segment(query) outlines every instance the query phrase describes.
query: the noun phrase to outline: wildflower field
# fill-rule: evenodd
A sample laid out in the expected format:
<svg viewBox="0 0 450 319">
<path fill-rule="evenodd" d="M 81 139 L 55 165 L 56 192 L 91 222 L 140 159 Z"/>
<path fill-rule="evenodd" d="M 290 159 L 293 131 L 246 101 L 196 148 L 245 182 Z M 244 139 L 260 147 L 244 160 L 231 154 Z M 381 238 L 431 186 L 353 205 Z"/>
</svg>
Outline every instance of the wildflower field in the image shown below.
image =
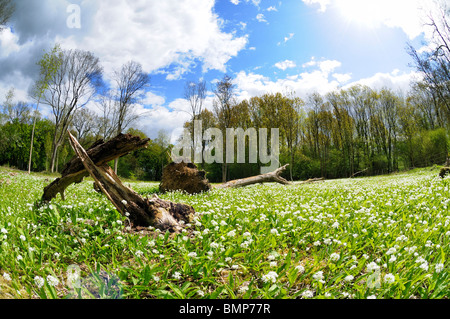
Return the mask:
<svg viewBox="0 0 450 319">
<path fill-rule="evenodd" d="M 66 201 L 62 202 L 59 197 L 49 205 L 39 208 L 33 207 L 51 178 L 44 176 L 23 174 L 0 168 L 0 298 L 98 298 L 161 299 L 168 298 L 211 299 L 342 298 L 365 299 L 369 298 L 434 299 L 448 298 L 450 294 L 449 262 L 450 246 L 450 178 L 439 179 L 437 167 L 388 176 L 328 181 L 319 184 L 285 186 L 276 184 L 258 185 L 240 189 L 217 190 L 194 196 L 178 193 L 159 195 L 164 199 L 193 205 L 197 213 L 195 220 L 180 234 L 162 233 L 151 228 L 138 233 L 129 231 L 127 218 L 120 215 L 106 198 L 93 190 L 92 181 L 70 186 L 66 192 Z M 158 183 L 126 182 L 143 196 L 158 192 Z"/>
</svg>

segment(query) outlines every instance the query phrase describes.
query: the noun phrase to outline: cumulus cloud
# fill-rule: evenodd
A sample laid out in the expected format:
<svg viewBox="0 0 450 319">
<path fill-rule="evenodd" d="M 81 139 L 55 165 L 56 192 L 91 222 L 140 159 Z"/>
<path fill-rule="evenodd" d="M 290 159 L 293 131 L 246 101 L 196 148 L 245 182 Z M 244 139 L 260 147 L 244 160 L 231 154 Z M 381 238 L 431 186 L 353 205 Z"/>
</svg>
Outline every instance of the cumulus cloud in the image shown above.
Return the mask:
<svg viewBox="0 0 450 319">
<path fill-rule="evenodd" d="M 351 81 L 352 77 L 351 73 L 335 73 L 334 70 L 341 66 L 341 62 L 333 60 L 317 61 L 313 59 L 306 64 L 313 69 L 294 75 L 289 75 L 284 78 L 275 80 L 255 72 L 248 72 L 242 71 L 237 74 L 235 81 L 239 94 L 239 100 L 248 99 L 255 96 L 260 96 L 267 93 L 293 93 L 304 100 L 310 94 L 314 92 L 324 95 L 330 92 L 341 89 L 345 89 L 357 84 L 366 85 L 374 89 L 388 88 L 405 93 L 409 91 L 410 84 L 412 80 L 417 80 L 420 75 L 415 72 L 403 73 L 398 70 L 394 70 L 390 73 L 378 73 L 373 76 L 356 81 Z"/>
<path fill-rule="evenodd" d="M 174 74 L 167 78 L 176 79 L 190 70 L 191 66 L 201 64 L 205 72 L 212 69 L 226 71 L 226 65 L 231 58 L 236 56 L 249 43 L 246 36 L 239 37 L 221 30 L 221 19 L 213 12 L 214 0 L 167 0 L 163 1 L 153 0 L 128 1 L 124 0 L 98 1 L 81 1 L 81 29 L 72 29 L 67 26 L 68 14 L 66 10 L 70 3 L 66 0 L 22 0 L 17 3 L 16 12 L 12 20 L 13 31 L 0 33 L 0 63 L 2 67 L 14 65 L 15 69 L 22 68 L 21 72 L 28 76 L 35 75 L 36 67 L 30 67 L 30 63 L 34 64 L 44 50 L 48 50 L 55 42 L 59 42 L 63 48 L 77 48 L 91 51 L 100 58 L 107 74 L 129 60 L 134 60 L 142 64 L 145 71 L 150 73 L 173 65 Z M 1 75 L 10 70 L 2 69 Z M 14 63 L 16 59 L 20 59 L 20 63 Z"/>
<path fill-rule="evenodd" d="M 275 67 L 279 69 L 284 71 L 288 69 L 289 68 L 294 68 L 296 67 L 296 63 L 294 61 L 286 60 L 285 61 L 279 62 L 275 64 Z"/>
</svg>

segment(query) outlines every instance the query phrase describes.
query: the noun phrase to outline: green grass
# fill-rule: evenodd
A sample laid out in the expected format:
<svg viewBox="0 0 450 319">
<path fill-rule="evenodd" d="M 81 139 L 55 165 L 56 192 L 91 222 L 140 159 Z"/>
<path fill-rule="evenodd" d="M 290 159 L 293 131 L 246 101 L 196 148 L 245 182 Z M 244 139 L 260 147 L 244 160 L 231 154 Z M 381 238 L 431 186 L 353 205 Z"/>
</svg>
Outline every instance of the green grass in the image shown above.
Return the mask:
<svg viewBox="0 0 450 319">
<path fill-rule="evenodd" d="M 151 229 L 145 233 L 130 234 L 127 230 L 128 221 L 118 213 L 107 199 L 94 191 L 91 182 L 70 186 L 66 192 L 66 202 L 56 199 L 49 205 L 36 210 L 33 205 L 42 195 L 43 189 L 49 182 L 48 176 L 19 173 L 0 169 L 0 298 L 191 298 L 236 299 L 313 298 L 449 298 L 450 285 L 448 256 L 450 252 L 449 178 L 438 179 L 438 167 L 389 176 L 329 181 L 320 184 L 285 186 L 276 184 L 258 185 L 236 190 L 216 190 L 205 194 L 192 196 L 180 193 L 160 195 L 163 199 L 190 204 L 197 212 L 195 221 L 180 235 L 165 234 Z M 158 190 L 158 183 L 126 182 L 142 195 L 150 195 Z"/>
</svg>

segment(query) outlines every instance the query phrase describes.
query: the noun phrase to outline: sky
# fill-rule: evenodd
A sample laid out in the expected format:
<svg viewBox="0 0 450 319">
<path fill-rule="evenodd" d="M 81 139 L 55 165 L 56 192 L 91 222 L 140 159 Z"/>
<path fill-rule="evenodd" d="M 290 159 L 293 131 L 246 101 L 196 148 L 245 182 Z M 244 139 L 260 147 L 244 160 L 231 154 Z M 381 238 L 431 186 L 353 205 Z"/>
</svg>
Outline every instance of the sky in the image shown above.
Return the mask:
<svg viewBox="0 0 450 319">
<path fill-rule="evenodd" d="M 9 88 L 14 87 L 17 100 L 33 103 L 27 92 L 38 76 L 37 61 L 57 43 L 64 49 L 81 49 L 93 52 L 102 62 L 105 81 L 109 81 L 112 73 L 130 60 L 139 62 L 150 76 L 151 84 L 134 107 L 142 115 L 134 126 L 154 139 L 161 129 L 174 138 L 179 134 L 184 122 L 189 119 L 189 105 L 183 98 L 185 84 L 189 81 L 206 80 L 208 92 L 204 107 L 211 109 L 214 96 L 212 92 L 215 83 L 227 74 L 233 78 L 239 100 L 270 93 L 292 93 L 304 99 L 313 92 L 324 94 L 360 83 L 376 89 L 387 87 L 406 94 L 411 80 L 421 77 L 411 65 L 412 61 L 406 50 L 407 42 L 425 51 L 432 33 L 423 26 L 428 12 L 433 12 L 436 3 L 432 0 L 163 0 L 16 0 L 16 11 L 8 27 L 0 33 L 0 104 Z M 44 116 L 51 117 L 51 108 L 45 105 L 40 108 Z M 98 108 L 93 100 L 88 106 L 94 112 Z"/>
</svg>

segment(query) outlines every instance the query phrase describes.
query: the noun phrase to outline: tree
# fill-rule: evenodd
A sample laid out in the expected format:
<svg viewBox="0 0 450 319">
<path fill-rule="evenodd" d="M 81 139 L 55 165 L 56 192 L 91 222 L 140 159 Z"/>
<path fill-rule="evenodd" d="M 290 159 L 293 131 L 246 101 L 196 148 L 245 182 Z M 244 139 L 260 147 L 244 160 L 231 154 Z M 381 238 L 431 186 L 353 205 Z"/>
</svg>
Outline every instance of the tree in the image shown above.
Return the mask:
<svg viewBox="0 0 450 319">
<path fill-rule="evenodd" d="M 76 111 L 72 119 L 72 128 L 76 131 L 78 140 L 81 145 L 84 146 L 89 142 L 88 139 L 90 134 L 94 133 L 95 128 L 99 125 L 99 118 L 96 114 L 85 107 Z"/>
<path fill-rule="evenodd" d="M 52 143 L 51 172 L 55 172 L 55 167 L 58 149 L 62 145 L 73 116 L 74 112 L 88 103 L 96 93 L 95 85 L 95 81 L 102 76 L 102 69 L 98 58 L 88 51 L 78 50 L 64 50 L 55 57 L 58 66 L 55 72 L 49 76 L 48 84 L 43 91 L 42 100 L 45 104 L 51 106 L 55 124 Z"/>
<path fill-rule="evenodd" d="M 120 70 L 114 72 L 113 78 L 117 87 L 117 94 L 115 98 L 116 103 L 112 104 L 115 105 L 113 125 L 116 129 L 116 133 L 117 135 L 121 133 L 135 121 L 139 118 L 140 114 L 138 114 L 134 111 L 132 106 L 136 103 L 141 94 L 143 89 L 148 85 L 150 80 L 148 75 L 143 70 L 141 64 L 131 61 L 124 65 Z M 114 170 L 117 175 L 118 159 L 116 159 L 114 165 Z"/>
<path fill-rule="evenodd" d="M 14 12 L 15 8 L 15 4 L 10 0 L 0 0 L 0 32 L 3 30 L 4 26 L 8 23 Z"/>
<path fill-rule="evenodd" d="M 203 108 L 203 104 L 206 97 L 206 82 L 202 81 L 196 82 L 191 81 L 186 83 L 184 90 L 184 98 L 189 101 L 190 109 L 190 114 L 193 121 L 197 120 L 199 115 L 201 114 Z"/>
<path fill-rule="evenodd" d="M 420 53 L 409 43 L 407 50 L 411 56 L 418 71 L 423 75 L 426 86 L 432 93 L 435 98 L 436 106 L 442 106 L 445 112 L 447 119 L 447 123 L 450 122 L 450 9 L 443 3 L 437 13 L 428 13 L 428 21 L 425 25 L 429 27 L 433 30 L 433 38 L 430 44 L 432 48 L 430 52 L 424 52 Z"/>
<path fill-rule="evenodd" d="M 48 53 L 45 53 L 39 62 L 37 63 L 40 68 L 40 72 L 39 79 L 35 83 L 33 87 L 30 95 L 37 100 L 36 108 L 34 114 L 32 133 L 30 147 L 30 152 L 28 166 L 28 174 L 31 174 L 32 159 L 33 151 L 34 140 L 36 125 L 37 118 L 39 114 L 38 111 L 42 96 L 48 87 L 51 79 L 56 73 L 61 63 L 63 54 L 58 44 L 56 44 L 54 48 Z"/>
<path fill-rule="evenodd" d="M 227 128 L 231 128 L 231 126 L 233 119 L 233 107 L 236 103 L 235 96 L 235 86 L 232 82 L 232 78 L 228 75 L 224 75 L 223 79 L 217 82 L 216 86 L 214 90 L 215 98 L 213 102 L 213 106 L 214 112 L 218 122 L 218 128 L 222 131 L 224 138 L 224 145 L 226 145 L 226 135 L 225 133 Z M 226 160 L 223 160 L 222 167 L 222 182 L 227 182 L 227 165 Z"/>
</svg>

